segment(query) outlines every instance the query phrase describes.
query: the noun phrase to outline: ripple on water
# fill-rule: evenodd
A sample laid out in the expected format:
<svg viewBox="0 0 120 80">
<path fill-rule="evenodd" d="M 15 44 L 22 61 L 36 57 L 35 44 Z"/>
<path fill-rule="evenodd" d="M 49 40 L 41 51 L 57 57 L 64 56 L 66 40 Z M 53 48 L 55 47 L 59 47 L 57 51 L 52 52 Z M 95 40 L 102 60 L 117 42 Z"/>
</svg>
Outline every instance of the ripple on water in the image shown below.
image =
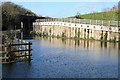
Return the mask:
<svg viewBox="0 0 120 80">
<path fill-rule="evenodd" d="M 50 43 L 47 39 L 44 41 L 40 39 L 41 40 L 35 41 L 33 39 L 33 46 L 32 57 L 33 59 L 30 66 L 27 66 L 23 64 L 18 63 L 13 65 L 14 66 L 8 66 L 3 70 L 7 73 L 3 74 L 10 77 L 15 77 L 14 75 L 16 75 L 16 77 L 22 77 L 24 78 L 26 75 L 26 77 L 39 78 L 111 78 L 116 78 L 118 74 L 117 72 L 118 72 L 117 58 L 116 54 L 111 53 L 114 52 L 118 52 L 117 49 L 119 48 L 115 47 L 115 48 L 113 47 L 109 49 L 110 48 L 104 48 L 104 50 L 101 50 L 100 44 L 98 42 L 94 42 L 90 44 L 94 45 L 86 48 L 84 48 L 83 43 L 85 43 L 81 41 L 80 47 L 73 47 L 73 44 L 71 47 L 67 46 L 69 47 L 65 46 L 68 44 L 62 44 L 61 42 L 61 45 L 66 45 L 64 46 L 57 46 L 59 42 L 58 40 L 56 45 L 52 43 Z M 6 72 L 11 72 L 11 74 L 10 74 Z M 16 70 L 20 70 L 21 71 L 16 71 Z"/>
</svg>

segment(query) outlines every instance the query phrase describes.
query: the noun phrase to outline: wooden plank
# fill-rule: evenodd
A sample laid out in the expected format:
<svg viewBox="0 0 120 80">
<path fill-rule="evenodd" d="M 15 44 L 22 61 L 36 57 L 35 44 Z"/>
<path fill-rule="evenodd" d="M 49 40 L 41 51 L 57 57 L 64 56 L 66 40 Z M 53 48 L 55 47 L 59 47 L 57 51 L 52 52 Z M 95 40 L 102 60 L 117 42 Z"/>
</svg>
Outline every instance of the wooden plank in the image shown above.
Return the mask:
<svg viewBox="0 0 120 80">
<path fill-rule="evenodd" d="M 0 62 L 0 64 L 8 64 L 18 62 L 22 62 L 24 60 L 19 60 L 15 61 L 5 62 L 1 61 L 3 62 Z M 31 58 L 31 60 L 32 60 L 32 59 Z"/>
<path fill-rule="evenodd" d="M 9 59 L 9 57 L 0 57 L 0 59 Z"/>
<path fill-rule="evenodd" d="M 21 57 L 30 56 L 28 55 L 23 55 L 19 56 L 14 56 L 17 57 Z M 32 54 L 29 55 L 32 56 Z"/>
<path fill-rule="evenodd" d="M 8 52 L 2 51 L 0 51 L 0 54 L 6 54 Z"/>
<path fill-rule="evenodd" d="M 4 44 L 0 44 L 0 48 L 1 47 L 7 46 Z"/>
<path fill-rule="evenodd" d="M 32 51 L 32 49 L 28 49 L 24 50 L 20 50 L 10 51 L 11 52 L 17 52 L 28 51 Z"/>
<path fill-rule="evenodd" d="M 32 43 L 28 44 L 30 43 L 24 43 L 22 44 L 10 44 L 10 46 L 14 46 L 25 45 L 32 45 Z"/>
<path fill-rule="evenodd" d="M 24 40 L 18 39 L 19 41 L 25 43 L 30 43 Z"/>
</svg>

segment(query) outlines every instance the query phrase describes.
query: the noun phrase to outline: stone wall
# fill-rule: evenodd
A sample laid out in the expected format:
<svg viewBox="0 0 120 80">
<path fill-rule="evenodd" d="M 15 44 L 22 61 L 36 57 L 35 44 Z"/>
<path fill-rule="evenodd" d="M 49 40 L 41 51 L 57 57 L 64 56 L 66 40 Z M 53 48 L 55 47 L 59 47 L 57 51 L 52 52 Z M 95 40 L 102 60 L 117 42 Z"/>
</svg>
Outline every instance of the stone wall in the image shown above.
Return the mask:
<svg viewBox="0 0 120 80">
<path fill-rule="evenodd" d="M 103 26 L 97 25 L 81 24 L 72 23 L 62 22 L 35 22 L 33 25 L 34 32 L 38 34 L 45 35 L 55 36 L 64 37 L 62 36 L 69 38 L 79 38 L 88 39 L 103 40 L 119 41 L 120 41 L 120 31 L 119 27 Z"/>
</svg>

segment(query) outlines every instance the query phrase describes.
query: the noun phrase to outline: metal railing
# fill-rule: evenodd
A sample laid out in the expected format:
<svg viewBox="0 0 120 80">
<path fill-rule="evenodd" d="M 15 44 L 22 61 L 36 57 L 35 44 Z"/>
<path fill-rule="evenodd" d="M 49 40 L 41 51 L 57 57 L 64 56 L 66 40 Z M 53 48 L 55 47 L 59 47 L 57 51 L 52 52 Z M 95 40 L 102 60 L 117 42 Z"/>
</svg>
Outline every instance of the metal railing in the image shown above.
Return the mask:
<svg viewBox="0 0 120 80">
<path fill-rule="evenodd" d="M 83 24 L 87 24 L 96 25 L 109 26 L 117 27 L 120 26 L 119 24 L 118 26 L 118 21 L 113 21 L 99 20 L 95 20 L 87 19 L 83 19 L 69 18 L 53 18 L 49 19 L 37 19 L 36 22 L 57 22 L 55 21 L 64 22 L 76 23 Z M 120 24 L 120 21 L 119 22 Z"/>
</svg>

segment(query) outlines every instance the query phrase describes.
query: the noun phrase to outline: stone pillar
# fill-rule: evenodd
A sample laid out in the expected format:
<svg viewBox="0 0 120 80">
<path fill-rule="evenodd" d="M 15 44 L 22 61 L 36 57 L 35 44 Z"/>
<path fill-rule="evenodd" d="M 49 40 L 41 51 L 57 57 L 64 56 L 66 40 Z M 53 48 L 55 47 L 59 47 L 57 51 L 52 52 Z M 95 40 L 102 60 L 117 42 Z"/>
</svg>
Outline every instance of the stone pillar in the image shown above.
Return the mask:
<svg viewBox="0 0 120 80">
<path fill-rule="evenodd" d="M 93 34 L 95 39 L 97 39 L 97 33 L 96 33 L 96 30 L 94 30 L 94 34 Z M 95 34 L 95 35 L 94 35 Z"/>
<path fill-rule="evenodd" d="M 107 36 L 108 32 L 107 31 L 103 31 L 103 40 L 107 40 L 107 38 L 108 34 Z"/>
<path fill-rule="evenodd" d="M 57 26 L 58 31 L 58 35 L 60 35 L 60 28 L 61 27 Z"/>
<path fill-rule="evenodd" d="M 78 38 L 82 37 L 80 36 L 81 32 L 80 33 L 80 28 L 78 28 Z"/>
<path fill-rule="evenodd" d="M 73 37 L 75 37 L 75 26 L 73 32 Z"/>
<path fill-rule="evenodd" d="M 54 31 L 55 35 L 56 37 L 58 33 L 58 28 L 57 27 L 59 26 L 55 26 L 55 31 L 54 29 L 55 33 Z M 55 20 L 57 20 L 56 18 Z"/>
<path fill-rule="evenodd" d="M 69 39 L 71 36 L 71 27 L 69 27 L 70 34 Z"/>
<path fill-rule="evenodd" d="M 82 28 L 80 29 L 81 35 L 80 34 L 81 38 L 84 38 L 84 29 Z"/>
<path fill-rule="evenodd" d="M 72 27 L 72 37 L 74 37 L 74 29 L 76 28 Z"/>
<path fill-rule="evenodd" d="M 44 29 L 43 27 L 44 26 L 41 26 L 42 30 L 41 29 L 42 34 Z"/>
<path fill-rule="evenodd" d="M 78 36 L 78 31 L 79 29 L 77 27 L 77 38 Z"/>
<path fill-rule="evenodd" d="M 118 41 L 120 41 L 120 33 L 118 33 Z"/>
<path fill-rule="evenodd" d="M 68 37 L 69 36 L 68 27 L 66 27 L 66 36 Z"/>
<path fill-rule="evenodd" d="M 86 38 L 89 39 L 90 31 L 89 29 L 86 29 Z"/>
<path fill-rule="evenodd" d="M 74 37 L 74 27 L 71 27 L 71 37 Z"/>
<path fill-rule="evenodd" d="M 84 37 L 86 40 L 87 36 L 87 29 L 84 29 Z"/>
<path fill-rule="evenodd" d="M 112 37 L 111 33 L 113 32 L 108 31 L 107 34 L 108 32 L 108 36 L 107 40 L 111 40 L 111 35 Z"/>
<path fill-rule="evenodd" d="M 92 31 L 93 30 L 89 29 L 89 40 L 92 36 Z"/>
<path fill-rule="evenodd" d="M 74 33 L 74 37 L 77 37 L 77 31 L 78 31 L 76 27 L 75 28 Z"/>
<path fill-rule="evenodd" d="M 73 27 L 71 27 L 71 37 L 73 37 Z"/>
<path fill-rule="evenodd" d="M 54 26 L 52 26 L 51 33 L 53 36 L 54 34 Z"/>
<path fill-rule="evenodd" d="M 69 39 L 70 37 L 71 32 L 70 27 L 68 27 L 68 35 Z"/>
<path fill-rule="evenodd" d="M 60 26 L 60 37 L 62 34 L 63 29 L 62 28 L 64 27 Z"/>
<path fill-rule="evenodd" d="M 95 30 L 95 34 L 94 32 L 95 36 L 95 39 L 100 40 L 100 31 L 99 30 Z"/>
</svg>

